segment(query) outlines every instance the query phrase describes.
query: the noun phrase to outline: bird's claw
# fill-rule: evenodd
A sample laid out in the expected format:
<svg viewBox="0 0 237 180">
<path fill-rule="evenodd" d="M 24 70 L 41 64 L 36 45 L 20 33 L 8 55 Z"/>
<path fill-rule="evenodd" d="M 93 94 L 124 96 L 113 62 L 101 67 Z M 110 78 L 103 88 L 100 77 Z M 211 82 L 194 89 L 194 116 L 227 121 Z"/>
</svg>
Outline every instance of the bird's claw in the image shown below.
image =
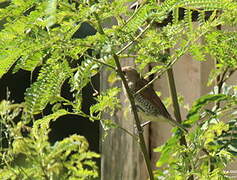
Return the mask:
<svg viewBox="0 0 237 180">
<path fill-rule="evenodd" d="M 140 130 L 139 132 L 137 128 L 135 124 L 134 126 L 135 130 L 136 131 L 134 132 L 139 134 L 144 132 L 143 127 L 144 127 L 148 124 L 152 122 L 150 121 L 146 121 L 148 122 L 145 122 L 141 124 L 140 123 L 141 128 L 141 132 Z"/>
<path fill-rule="evenodd" d="M 142 128 L 146 126 L 148 124 L 152 122 L 150 121 L 148 121 L 141 124 L 141 126 Z"/>
</svg>

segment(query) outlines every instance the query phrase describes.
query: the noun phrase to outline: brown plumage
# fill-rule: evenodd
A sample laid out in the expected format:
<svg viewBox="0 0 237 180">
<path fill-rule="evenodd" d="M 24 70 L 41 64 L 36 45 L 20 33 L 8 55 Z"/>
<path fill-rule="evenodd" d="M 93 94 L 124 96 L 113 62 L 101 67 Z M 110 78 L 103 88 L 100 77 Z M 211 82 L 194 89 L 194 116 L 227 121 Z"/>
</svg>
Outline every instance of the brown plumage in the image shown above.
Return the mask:
<svg viewBox="0 0 237 180">
<path fill-rule="evenodd" d="M 140 92 L 136 94 L 135 93 L 145 86 L 148 82 L 148 81 L 142 78 L 139 74 L 133 67 L 129 66 L 122 68 L 123 73 L 124 73 L 129 86 L 133 94 L 135 94 L 134 96 L 136 103 L 144 112 L 146 116 L 146 117 L 150 116 L 149 120 L 150 119 L 153 121 L 163 120 L 168 122 L 175 126 L 177 126 L 186 132 L 188 131 L 183 127 L 183 126 L 173 119 L 162 102 L 161 100 L 155 92 L 151 85 L 150 85 L 146 88 Z"/>
</svg>

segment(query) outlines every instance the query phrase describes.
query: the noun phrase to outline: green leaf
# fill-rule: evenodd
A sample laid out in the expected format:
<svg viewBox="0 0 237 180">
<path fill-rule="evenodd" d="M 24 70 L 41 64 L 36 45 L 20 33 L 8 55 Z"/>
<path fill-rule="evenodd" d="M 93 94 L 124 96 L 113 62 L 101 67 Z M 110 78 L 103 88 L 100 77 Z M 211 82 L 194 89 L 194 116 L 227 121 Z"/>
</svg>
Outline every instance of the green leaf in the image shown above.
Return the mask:
<svg viewBox="0 0 237 180">
<path fill-rule="evenodd" d="M 22 52 L 22 50 L 18 49 L 16 50 L 13 51 L 15 52 L 8 50 L 9 51 L 4 51 L 0 53 L 0 78 L 6 73 L 7 73 L 12 66 L 17 60 L 20 56 L 20 55 Z"/>
<path fill-rule="evenodd" d="M 90 107 L 90 112 L 91 120 L 100 120 L 101 118 L 102 112 L 104 112 L 108 113 L 112 116 L 114 114 L 115 110 L 119 108 L 120 106 L 120 102 L 118 98 L 117 97 L 118 93 L 120 92 L 120 88 L 112 88 L 110 89 L 109 89 L 101 95 L 99 95 L 96 99 L 98 103 Z"/>
<path fill-rule="evenodd" d="M 63 116 L 69 114 L 69 112 L 63 109 L 61 109 L 57 111 L 52 114 L 49 115 L 44 117 L 43 118 L 36 121 L 33 126 L 32 131 L 32 136 L 34 136 L 35 138 L 39 138 L 45 133 L 43 132 L 48 132 L 50 123 L 53 120 L 55 120 L 61 116 Z"/>
<path fill-rule="evenodd" d="M 138 30 L 139 26 L 140 28 L 148 18 L 149 17 L 151 12 L 152 6 L 148 4 L 147 4 L 140 6 L 140 7 L 134 14 L 131 18 L 131 19 L 128 20 L 122 30 L 123 31 L 130 33 Z"/>
<path fill-rule="evenodd" d="M 60 95 L 60 90 L 61 86 L 66 79 L 70 76 L 71 70 L 66 62 L 61 63 L 59 62 L 55 64 L 50 64 L 43 67 L 41 70 L 36 82 L 33 83 L 30 88 L 27 89 L 25 95 L 25 99 L 26 111 L 31 114 L 36 114 L 41 112 L 54 96 L 56 96 Z"/>
<path fill-rule="evenodd" d="M 177 154 L 174 154 L 180 150 L 180 146 L 178 145 L 179 143 L 179 138 L 176 136 L 171 137 L 164 145 L 163 145 L 153 150 L 156 152 L 161 152 L 160 158 L 159 159 L 156 164 L 157 168 L 158 167 L 164 166 L 162 165 L 169 163 L 167 164 L 171 163 L 171 164 L 177 161 L 174 156 Z"/>
<path fill-rule="evenodd" d="M 200 110 L 204 108 L 207 104 L 213 102 L 217 102 L 225 100 L 229 97 L 228 96 L 224 94 L 208 94 L 203 96 L 197 100 L 196 100 L 194 104 L 190 110 L 187 115 L 187 121 L 186 119 L 185 123 L 192 124 L 196 122 L 198 119 L 199 121 L 200 115 Z"/>
</svg>

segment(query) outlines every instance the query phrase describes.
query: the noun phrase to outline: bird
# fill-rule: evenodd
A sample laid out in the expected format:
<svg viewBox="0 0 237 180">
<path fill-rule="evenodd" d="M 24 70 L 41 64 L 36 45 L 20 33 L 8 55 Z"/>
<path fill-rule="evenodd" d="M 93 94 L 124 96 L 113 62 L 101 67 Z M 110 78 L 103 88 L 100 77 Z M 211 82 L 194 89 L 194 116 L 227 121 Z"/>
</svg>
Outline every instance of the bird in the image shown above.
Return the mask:
<svg viewBox="0 0 237 180">
<path fill-rule="evenodd" d="M 156 93 L 152 86 L 146 84 L 150 83 L 148 81 L 141 77 L 139 73 L 136 70 L 136 69 L 131 66 L 125 66 L 127 67 L 122 67 L 122 71 L 124 75 L 130 89 L 134 97 L 135 102 L 137 107 L 139 107 L 138 110 L 139 114 L 143 117 L 152 121 L 164 121 L 169 123 L 174 126 L 176 126 L 182 130 L 182 131 L 187 132 L 187 131 L 182 125 L 172 118 L 165 106 L 162 102 L 160 98 Z M 142 90 L 140 89 L 147 85 L 148 86 Z"/>
</svg>

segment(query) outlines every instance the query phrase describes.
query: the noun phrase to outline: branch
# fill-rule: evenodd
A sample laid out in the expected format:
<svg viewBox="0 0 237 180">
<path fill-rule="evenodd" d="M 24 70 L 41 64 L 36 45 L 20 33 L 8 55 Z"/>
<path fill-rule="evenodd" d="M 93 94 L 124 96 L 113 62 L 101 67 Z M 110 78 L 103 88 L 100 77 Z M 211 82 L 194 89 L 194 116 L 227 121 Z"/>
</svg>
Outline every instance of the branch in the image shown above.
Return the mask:
<svg viewBox="0 0 237 180">
<path fill-rule="evenodd" d="M 228 67 L 227 67 L 222 74 L 217 77 L 217 82 L 218 90 L 218 94 L 222 93 L 221 92 L 221 89 L 225 81 L 225 76 L 229 69 Z"/>
<path fill-rule="evenodd" d="M 168 69 L 167 72 L 169 84 L 171 96 L 172 98 L 173 105 L 175 118 L 176 118 L 177 122 L 182 123 L 181 115 L 180 110 L 179 104 L 178 100 L 176 87 L 174 79 L 173 71 L 172 67 Z"/>
<path fill-rule="evenodd" d="M 176 86 L 175 84 L 173 72 L 172 68 L 169 68 L 167 71 L 168 78 L 170 90 L 171 95 L 173 104 L 175 118 L 177 122 L 181 124 L 182 122 L 180 110 L 177 94 Z M 187 142 L 186 141 L 185 136 L 181 136 L 180 143 L 182 145 L 183 145 L 187 146 Z"/>
<path fill-rule="evenodd" d="M 178 101 L 177 92 L 175 84 L 173 72 L 172 68 L 169 68 L 167 71 L 168 78 L 169 82 L 170 91 L 172 99 L 174 111 L 175 118 L 177 122 L 181 124 L 182 122 L 181 116 L 180 109 Z M 186 139 L 184 135 L 182 135 L 180 139 L 180 144 L 186 146 L 187 148 L 187 143 Z M 194 178 L 192 174 L 191 176 L 189 176 L 188 180 L 193 180 Z M 191 164 L 190 166 L 189 164 L 189 169 L 192 170 Z"/>
<path fill-rule="evenodd" d="M 225 79 L 222 81 L 227 81 L 234 73 L 237 69 L 237 68 L 230 70 L 228 75 L 226 75 Z"/>
<path fill-rule="evenodd" d="M 138 9 L 137 8 L 135 12 L 134 10 L 134 12 L 126 21 L 123 25 L 122 28 L 124 28 L 127 24 L 133 20 L 133 17 L 135 17 L 141 9 L 143 6 L 144 8 L 144 3 L 142 6 L 138 1 L 138 3 L 140 7 Z"/>
<path fill-rule="evenodd" d="M 115 61 L 117 68 L 117 72 L 120 77 L 121 78 L 123 83 L 126 90 L 127 95 L 130 102 L 136 125 L 138 132 L 140 143 L 139 143 L 145 160 L 147 169 L 150 177 L 150 180 L 154 180 L 154 176 L 152 171 L 151 164 L 148 152 L 146 147 L 144 138 L 143 134 L 143 130 L 141 126 L 137 111 L 136 104 L 135 106 L 135 101 L 133 95 L 130 90 L 128 84 L 124 75 L 122 71 L 118 56 L 115 54 L 114 53 L 113 57 Z"/>
<path fill-rule="evenodd" d="M 218 94 L 222 93 L 221 92 L 221 88 L 222 90 L 223 85 L 228 78 L 227 76 L 226 78 L 226 74 L 228 73 L 229 68 L 227 67 L 221 75 L 217 76 L 217 80 Z M 219 109 L 220 105 L 220 104 L 219 100 L 217 103 L 216 101 L 216 109 Z"/>
<path fill-rule="evenodd" d="M 121 65 L 119 61 L 119 58 L 117 54 L 113 53 L 113 57 L 117 67 L 117 72 L 120 77 L 121 78 L 127 93 L 129 101 L 130 101 L 132 110 L 136 124 L 136 125 L 138 132 L 140 144 L 141 149 L 144 156 L 145 161 L 146 165 L 150 178 L 150 180 L 154 180 L 154 176 L 152 171 L 151 164 L 148 152 L 146 147 L 142 129 L 135 104 L 135 101 L 133 96 L 129 88 L 128 84 L 122 71 Z M 101 34 L 105 34 L 103 29 L 101 25 L 101 22 L 97 13 L 93 13 L 97 21 L 98 27 L 98 32 Z"/>
</svg>

